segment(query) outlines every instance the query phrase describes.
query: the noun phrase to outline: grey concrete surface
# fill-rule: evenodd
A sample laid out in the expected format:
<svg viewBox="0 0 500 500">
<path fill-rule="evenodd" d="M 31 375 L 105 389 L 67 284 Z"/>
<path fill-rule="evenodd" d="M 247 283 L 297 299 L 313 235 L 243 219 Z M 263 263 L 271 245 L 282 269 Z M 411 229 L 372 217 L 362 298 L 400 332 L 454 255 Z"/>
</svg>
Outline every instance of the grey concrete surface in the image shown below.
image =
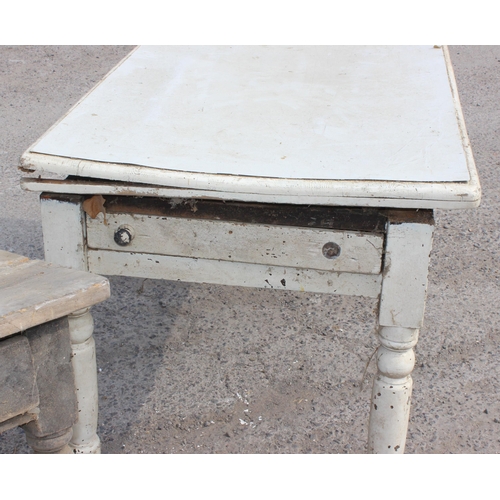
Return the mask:
<svg viewBox="0 0 500 500">
<path fill-rule="evenodd" d="M 366 450 L 370 387 L 376 369 L 370 358 L 376 346 L 374 309 L 377 301 L 346 297 L 111 277 L 112 298 L 94 308 L 100 405 L 99 428 L 103 453 L 362 453 Z M 461 211 L 437 211 L 425 321 L 416 350 L 417 361 L 406 453 L 500 453 L 499 348 L 500 312 L 499 227 L 500 182 L 500 46 L 454 46 L 450 48 L 467 125 L 484 193 L 480 209 Z M 44 258 L 38 196 L 20 190 L 17 166 L 19 155 L 132 49 L 124 46 L 1 46 L 0 51 L 0 248 L 35 258 Z M 21 430 L 16 429 L 0 435 L 0 454 L 30 453 Z"/>
</svg>

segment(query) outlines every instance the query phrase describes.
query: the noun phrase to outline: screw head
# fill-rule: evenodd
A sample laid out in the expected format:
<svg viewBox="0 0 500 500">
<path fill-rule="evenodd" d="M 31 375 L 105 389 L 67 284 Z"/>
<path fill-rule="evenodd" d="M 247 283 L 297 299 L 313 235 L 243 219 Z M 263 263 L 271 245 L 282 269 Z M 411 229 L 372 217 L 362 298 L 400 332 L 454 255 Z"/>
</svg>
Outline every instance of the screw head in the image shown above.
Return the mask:
<svg viewBox="0 0 500 500">
<path fill-rule="evenodd" d="M 341 251 L 341 249 L 339 245 L 333 242 L 328 242 L 323 246 L 322 251 L 323 254 L 325 258 L 332 259 L 336 258 L 340 255 Z"/>
<path fill-rule="evenodd" d="M 114 236 L 114 240 L 118 245 L 122 246 L 126 246 L 130 244 L 133 238 L 133 234 L 131 228 L 130 228 L 126 226 L 121 226 L 115 231 Z"/>
</svg>

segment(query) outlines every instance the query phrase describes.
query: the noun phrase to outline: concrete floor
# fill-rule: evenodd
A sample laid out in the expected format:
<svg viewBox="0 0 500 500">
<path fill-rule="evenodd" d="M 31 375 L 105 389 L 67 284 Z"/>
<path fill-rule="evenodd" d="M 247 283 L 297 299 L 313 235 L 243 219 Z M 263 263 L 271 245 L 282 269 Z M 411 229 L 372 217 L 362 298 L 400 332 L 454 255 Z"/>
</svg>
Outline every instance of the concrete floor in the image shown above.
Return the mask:
<svg viewBox="0 0 500 500">
<path fill-rule="evenodd" d="M 374 309 L 377 301 L 346 297 L 111 277 L 112 298 L 94 308 L 100 403 L 99 431 L 103 453 L 364 453 L 366 449 L 370 388 L 375 366 L 368 362 L 376 346 Z M 450 48 L 466 122 L 484 192 L 480 209 L 460 211 L 437 211 L 425 321 L 416 350 L 417 361 L 406 453 L 500 453 L 500 384 L 498 356 L 500 319 L 499 221 L 500 187 L 500 46 L 459 46 Z M 44 258 L 38 196 L 20 190 L 17 163 L 19 156 L 132 48 L 112 46 L 1 47 L 0 57 L 0 248 L 35 258 Z M 16 429 L 0 435 L 0 454 L 30 453 L 21 430 Z"/>
</svg>

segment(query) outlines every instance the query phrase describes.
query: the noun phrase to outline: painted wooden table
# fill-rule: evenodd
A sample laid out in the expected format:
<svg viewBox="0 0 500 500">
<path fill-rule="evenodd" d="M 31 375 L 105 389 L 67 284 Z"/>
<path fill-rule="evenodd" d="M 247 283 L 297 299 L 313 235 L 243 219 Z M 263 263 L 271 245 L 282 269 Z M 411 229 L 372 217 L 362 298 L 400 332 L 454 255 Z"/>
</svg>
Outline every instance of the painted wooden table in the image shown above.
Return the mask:
<svg viewBox="0 0 500 500">
<path fill-rule="evenodd" d="M 480 188 L 460 105 L 447 47 L 420 46 L 402 47 L 177 46 L 137 48 L 21 157 L 21 169 L 39 174 L 39 179 L 23 179 L 23 188 L 41 192 L 42 213 L 46 259 L 64 265 L 103 274 L 365 296 L 379 298 L 379 325 L 378 374 L 374 382 L 370 413 L 369 451 L 403 453 L 408 422 L 415 346 L 423 318 L 433 227 L 433 209 L 463 209 L 479 206 Z M 96 409 L 81 402 L 79 427 L 92 428 L 80 449 L 99 451 L 99 440 L 95 433 Z M 96 374 L 87 370 L 79 381 L 81 392 L 96 390 Z M 64 180 L 50 180 L 53 173 L 67 176 Z"/>
<path fill-rule="evenodd" d="M 74 435 L 72 427 L 77 418 L 77 399 L 70 340 L 73 344 L 73 360 L 80 359 L 76 366 L 76 376 L 79 368 L 96 370 L 95 355 L 92 339 L 80 335 L 81 317 L 85 321 L 88 308 L 108 298 L 110 293 L 109 283 L 106 278 L 36 260 L 0 250 L 0 432 L 21 425 L 25 431 L 28 443 L 36 452 L 65 453 L 72 451 L 68 444 L 79 440 L 78 432 Z"/>
</svg>

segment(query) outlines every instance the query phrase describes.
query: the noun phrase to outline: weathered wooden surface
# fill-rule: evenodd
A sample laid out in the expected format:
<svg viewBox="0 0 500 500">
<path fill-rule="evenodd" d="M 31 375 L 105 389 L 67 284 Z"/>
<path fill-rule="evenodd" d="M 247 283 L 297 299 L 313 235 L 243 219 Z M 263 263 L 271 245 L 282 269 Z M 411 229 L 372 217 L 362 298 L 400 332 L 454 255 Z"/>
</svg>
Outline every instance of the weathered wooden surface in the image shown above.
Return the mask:
<svg viewBox="0 0 500 500">
<path fill-rule="evenodd" d="M 427 275 L 434 227 L 433 220 L 428 223 L 417 224 L 404 222 L 389 225 L 387 239 L 384 270 L 384 277 L 380 302 L 380 326 L 396 326 L 412 328 L 418 328 L 422 326 L 427 286 Z"/>
<path fill-rule="evenodd" d="M 18 335 L 11 338 L 0 341 L 0 422 L 4 422 L 17 416 L 23 414 L 36 407 L 39 402 L 39 395 L 36 380 L 36 373 L 28 339 L 26 337 Z"/>
<path fill-rule="evenodd" d="M 79 347 L 80 358 L 88 350 L 94 361 L 93 365 L 85 358 L 81 364 L 82 370 L 95 370 L 95 352 L 92 336 L 92 324 L 87 321 L 84 328 L 74 327 L 80 316 L 90 316 L 87 312 L 89 307 L 108 298 L 110 293 L 108 280 L 103 277 L 41 261 L 31 260 L 8 252 L 0 251 L 0 339 L 19 332 L 23 333 L 0 343 L 0 401 L 5 407 L 0 406 L 0 416 L 5 423 L 4 428 L 25 424 L 28 442 L 37 452 L 60 452 L 69 451 L 68 443 L 73 433 L 72 427 L 77 419 L 77 399 L 71 358 L 77 354 L 71 351 L 69 317 L 73 320 L 72 339 Z M 62 213 L 56 210 L 54 217 L 56 224 L 67 218 L 68 211 L 77 216 L 76 227 L 62 236 L 77 236 L 84 231 L 83 217 L 78 218 L 82 207 L 74 203 L 64 203 Z M 27 413 L 39 404 L 39 414 L 34 419 Z M 22 395 L 28 385 L 31 398 Z M 73 252 L 66 252 L 65 257 L 72 256 Z M 53 208 L 49 204 L 48 213 Z M 57 228 L 64 231 L 63 225 Z"/>
<path fill-rule="evenodd" d="M 427 276 L 434 224 L 431 214 L 422 214 L 420 223 L 411 222 L 398 214 L 394 214 L 389 224 L 387 238 L 384 275 L 379 306 L 379 346 L 376 357 L 378 372 L 373 384 L 369 430 L 369 451 L 376 453 L 404 453 L 409 418 L 412 388 L 412 379 L 411 374 L 415 364 L 415 354 L 413 349 L 418 339 L 419 329 L 423 323 L 424 311 L 427 288 Z"/>
<path fill-rule="evenodd" d="M 79 309 L 85 308 L 102 301 L 108 298 L 110 293 L 108 280 L 102 277 L 58 266 L 43 261 L 31 260 L 0 250 L 0 338 L 25 330 L 32 327 L 67 315 Z"/>
<path fill-rule="evenodd" d="M 28 444 L 37 452 L 57 453 L 70 451 L 68 445 L 72 432 L 72 426 L 77 418 L 76 391 L 71 363 L 71 349 L 69 336 L 68 319 L 64 317 L 31 328 L 22 333 L 0 341 L 0 432 L 19 426 L 24 427 Z"/>
<path fill-rule="evenodd" d="M 17 427 L 22 426 L 38 418 L 39 411 L 38 407 L 34 407 L 25 413 L 15 416 L 8 420 L 4 421 L 0 421 L 0 434 L 6 431 Z"/>
<path fill-rule="evenodd" d="M 40 400 L 39 405 L 40 412 L 38 418 L 26 426 L 29 433 L 35 437 L 43 437 L 61 432 L 63 430 L 71 428 L 77 417 L 76 394 L 73 372 L 71 365 L 71 348 L 67 316 L 31 328 L 23 334 L 28 339 L 32 353 L 36 377 L 36 384 L 38 388 Z"/>
<path fill-rule="evenodd" d="M 368 233 L 385 233 L 387 218 L 381 210 L 366 208 L 336 207 L 313 205 L 301 205 L 281 204 L 277 202 L 270 203 L 251 203 L 185 198 L 181 197 L 167 198 L 123 196 L 105 196 L 105 212 L 112 214 L 130 213 L 163 217 L 187 218 L 201 220 L 216 220 L 248 224 L 255 224 L 306 228 L 357 231 Z"/>
<path fill-rule="evenodd" d="M 249 263 L 322 270 L 372 274 L 380 273 L 384 239 L 382 234 L 365 234 L 349 231 L 339 231 L 257 224 L 248 224 L 222 221 L 176 218 L 129 214 L 108 214 L 105 222 L 103 214 L 99 214 L 99 218 L 87 220 L 87 243 L 89 248 L 97 249 L 189 257 L 202 259 Z M 335 243 L 340 250 L 339 255 L 333 258 L 326 258 L 322 249 L 329 243 Z M 133 237 L 130 243 L 117 243 L 114 237 L 122 228 Z"/>
<path fill-rule="evenodd" d="M 87 271 L 85 256 L 86 243 L 84 222 L 86 218 L 82 208 L 83 197 L 68 195 L 53 199 L 51 198 L 45 199 L 42 194 L 41 201 L 42 224 L 44 241 L 45 261 L 83 271 Z"/>
<path fill-rule="evenodd" d="M 88 250 L 89 267 L 93 272 L 111 275 L 131 276 L 158 279 L 176 280 L 188 282 L 222 284 L 226 285 L 299 291 L 371 297 L 379 296 L 382 278 L 381 274 L 374 275 L 326 271 L 221 261 L 136 253 L 117 252 L 102 250 Z"/>
<path fill-rule="evenodd" d="M 426 277 L 433 225 L 432 211 L 404 209 L 361 209 L 342 207 L 318 207 L 258 204 L 192 199 L 172 199 L 104 196 L 78 197 L 44 194 L 41 203 L 61 212 L 58 221 L 69 227 L 84 221 L 83 229 L 71 238 L 59 239 L 61 227 L 48 218 L 44 225 L 50 230 L 49 245 L 63 256 L 71 255 L 76 266 L 83 260 L 89 270 L 97 273 L 226 285 L 363 296 L 374 298 L 380 297 L 380 346 L 377 356 L 379 375 L 374 385 L 374 399 L 385 399 L 373 404 L 370 431 L 370 450 L 376 452 L 403 452 L 407 426 L 411 388 L 411 372 L 414 360 L 412 348 L 416 342 L 425 300 Z M 91 347 L 79 369 L 75 368 L 80 394 L 87 393 L 76 434 L 71 445 L 79 452 L 95 452 L 100 448 L 96 432 L 96 412 L 93 403 L 97 384 L 90 375 L 95 372 Z M 78 343 L 73 339 L 73 351 L 77 362 Z M 327 253 L 329 244 L 334 254 Z"/>
</svg>

